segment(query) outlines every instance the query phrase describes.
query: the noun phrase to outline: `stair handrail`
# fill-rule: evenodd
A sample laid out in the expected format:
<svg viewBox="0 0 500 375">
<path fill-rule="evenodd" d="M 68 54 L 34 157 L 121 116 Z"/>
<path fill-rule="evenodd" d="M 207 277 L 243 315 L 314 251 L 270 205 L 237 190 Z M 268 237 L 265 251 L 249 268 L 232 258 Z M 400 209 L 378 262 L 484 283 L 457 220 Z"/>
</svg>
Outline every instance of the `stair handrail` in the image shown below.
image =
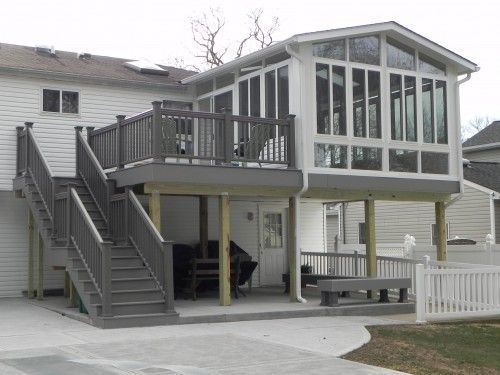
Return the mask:
<svg viewBox="0 0 500 375">
<path fill-rule="evenodd" d="M 109 219 L 110 211 L 109 207 L 110 203 L 110 197 L 112 189 L 111 185 L 111 181 L 107 176 L 88 143 L 81 133 L 82 127 L 79 126 L 75 127 L 76 135 L 76 172 L 83 180 L 102 215 L 109 230 Z"/>
<path fill-rule="evenodd" d="M 147 214 L 132 190 L 127 189 L 126 196 L 126 236 L 137 250 L 147 268 L 160 289 L 164 295 L 166 312 L 174 312 L 174 292 L 172 246 L 172 241 L 165 241 L 162 236 Z"/>
<path fill-rule="evenodd" d="M 94 224 L 84 205 L 74 187 L 68 184 L 67 225 L 68 246 L 73 246 L 79 255 L 89 276 L 101 298 L 102 310 L 102 316 L 112 316 L 111 279 L 111 248 L 112 242 L 104 241 Z"/>
</svg>

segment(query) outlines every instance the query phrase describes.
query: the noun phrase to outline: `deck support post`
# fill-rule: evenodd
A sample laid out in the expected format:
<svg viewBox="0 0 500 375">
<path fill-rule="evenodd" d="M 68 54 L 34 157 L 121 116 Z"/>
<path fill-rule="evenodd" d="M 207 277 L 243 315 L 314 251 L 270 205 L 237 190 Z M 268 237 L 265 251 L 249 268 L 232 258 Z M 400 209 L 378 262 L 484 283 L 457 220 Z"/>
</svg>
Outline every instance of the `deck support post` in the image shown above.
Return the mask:
<svg viewBox="0 0 500 375">
<path fill-rule="evenodd" d="M 150 195 L 149 200 L 149 215 L 151 219 L 157 230 L 161 233 L 161 196 L 158 190 L 153 190 Z"/>
<path fill-rule="evenodd" d="M 375 220 L 375 204 L 374 200 L 365 200 L 364 204 L 365 214 L 365 231 L 366 253 L 366 273 L 367 277 L 376 277 L 377 275 L 376 243 Z M 372 290 L 367 291 L 367 298 L 372 298 Z"/>
<path fill-rule="evenodd" d="M 297 259 L 297 232 L 298 228 L 297 223 L 297 213 L 298 197 L 289 197 L 288 228 L 288 251 L 289 273 L 289 286 L 290 284 L 289 292 L 290 302 L 296 302 L 297 300 L 298 292 L 297 288 L 298 284 L 297 281 L 298 273 L 297 271 L 299 259 Z"/>
<path fill-rule="evenodd" d="M 435 202 L 435 214 L 437 237 L 436 249 L 437 251 L 437 261 L 447 261 L 447 240 L 446 225 L 445 204 L 443 201 Z"/>
<path fill-rule="evenodd" d="M 34 220 L 33 215 L 30 209 L 28 211 L 28 298 L 30 299 L 34 298 Z"/>
<path fill-rule="evenodd" d="M 122 143 L 122 123 L 126 116 L 124 115 L 117 115 L 116 117 L 117 121 L 116 128 L 116 150 L 117 170 L 123 169 L 124 167 L 122 155 L 123 144 Z"/>
<path fill-rule="evenodd" d="M 231 283 L 230 282 L 230 216 L 229 195 L 226 193 L 222 193 L 219 198 L 219 229 L 220 227 L 219 236 L 219 300 L 221 306 L 227 306 L 231 304 L 230 287 Z"/>
<path fill-rule="evenodd" d="M 43 239 L 40 231 L 38 234 L 38 268 L 37 291 L 37 300 L 43 300 L 43 296 L 44 292 L 43 290 L 44 272 L 44 246 Z"/>
<path fill-rule="evenodd" d="M 199 232 L 200 248 L 204 259 L 208 258 L 208 196 L 199 196 Z"/>
</svg>

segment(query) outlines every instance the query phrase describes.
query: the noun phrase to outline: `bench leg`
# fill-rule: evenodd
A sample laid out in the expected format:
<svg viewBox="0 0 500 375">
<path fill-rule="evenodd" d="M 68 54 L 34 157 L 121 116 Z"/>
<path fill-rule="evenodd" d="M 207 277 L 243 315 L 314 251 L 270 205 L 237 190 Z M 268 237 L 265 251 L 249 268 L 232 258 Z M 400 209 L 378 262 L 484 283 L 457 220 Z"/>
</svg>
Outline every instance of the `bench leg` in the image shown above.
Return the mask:
<svg viewBox="0 0 500 375">
<path fill-rule="evenodd" d="M 339 293 L 337 292 L 323 292 L 322 290 L 321 295 L 321 305 L 323 306 L 327 306 L 331 307 L 339 305 L 338 304 Z"/>
<path fill-rule="evenodd" d="M 380 292 L 380 296 L 379 303 L 386 303 L 390 302 L 388 296 L 388 290 L 386 289 L 381 289 Z"/>
<path fill-rule="evenodd" d="M 400 303 L 408 302 L 408 292 L 407 288 L 400 288 L 399 300 L 397 301 Z"/>
<path fill-rule="evenodd" d="M 349 291 L 343 291 L 340 296 L 340 297 L 344 297 L 347 298 L 351 296 Z"/>
<path fill-rule="evenodd" d="M 285 287 L 284 294 L 289 294 L 290 290 L 290 282 L 288 281 L 285 282 Z"/>
</svg>

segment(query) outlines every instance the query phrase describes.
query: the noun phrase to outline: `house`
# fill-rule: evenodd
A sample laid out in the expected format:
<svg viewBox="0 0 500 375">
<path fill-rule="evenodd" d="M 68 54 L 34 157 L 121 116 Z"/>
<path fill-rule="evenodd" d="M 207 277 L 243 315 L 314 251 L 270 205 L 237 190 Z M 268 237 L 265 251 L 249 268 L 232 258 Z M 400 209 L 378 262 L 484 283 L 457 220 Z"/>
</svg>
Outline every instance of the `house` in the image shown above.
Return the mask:
<svg viewBox="0 0 500 375">
<path fill-rule="evenodd" d="M 428 202 L 436 207 L 438 258 L 446 259 L 445 203 L 462 190 L 462 173 L 458 89 L 479 68 L 469 60 L 394 22 L 388 22 L 298 35 L 199 74 L 154 64 L 25 47 L 2 45 L 0 51 L 2 109 L 0 123 L 3 139 L 2 199 L 9 208 L 0 214 L 5 225 L 0 253 L 10 260 L 14 253 L 23 255 L 15 263 L 27 268 L 28 296 L 33 296 L 36 282 L 39 299 L 51 281 L 42 266 L 58 270 L 63 275 L 53 283 L 59 286 L 65 274 L 70 295 L 76 290 L 95 324 L 105 327 L 176 321 L 170 241 L 199 245 L 201 257 L 207 261 L 209 240 L 219 240 L 218 267 L 220 305 L 230 305 L 231 263 L 229 240 L 239 243 L 259 264 L 253 280 L 260 285 L 279 283 L 284 272 L 290 271 L 290 300 L 300 300 L 300 249 L 325 250 L 325 220 L 324 202 L 364 202 L 368 276 L 376 276 L 375 200 Z M 2 269 L 4 285 L 15 279 L 17 294 L 26 284 L 26 270 L 13 275 Z M 38 277 L 34 281 L 35 258 L 40 258 Z M 39 241 L 38 251 L 34 251 L 35 226 Z"/>
<path fill-rule="evenodd" d="M 462 146 L 463 154 L 464 158 L 474 161 L 480 161 L 500 163 L 500 121 L 495 121 L 465 141 Z"/>
</svg>

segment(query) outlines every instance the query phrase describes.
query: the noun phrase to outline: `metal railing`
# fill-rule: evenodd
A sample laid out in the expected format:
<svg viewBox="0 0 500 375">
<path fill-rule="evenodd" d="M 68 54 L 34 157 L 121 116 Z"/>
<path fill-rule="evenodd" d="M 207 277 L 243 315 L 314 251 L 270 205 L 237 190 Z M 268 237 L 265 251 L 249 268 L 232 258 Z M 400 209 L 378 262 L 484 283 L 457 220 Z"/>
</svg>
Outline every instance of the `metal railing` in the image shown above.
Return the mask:
<svg viewBox="0 0 500 375">
<path fill-rule="evenodd" d="M 153 109 L 132 117 L 117 116 L 117 122 L 109 126 L 89 132 L 89 143 L 102 168 L 122 168 L 128 164 L 150 159 L 163 162 L 167 158 L 178 160 L 185 159 L 191 162 L 196 159 L 209 161 L 216 164 L 225 163 L 233 163 L 281 164 L 295 167 L 294 145 L 295 141 L 294 126 L 294 116 L 290 115 L 285 119 L 275 119 L 233 115 L 229 112 L 215 113 L 190 111 L 161 108 L 161 102 L 153 102 Z"/>
<path fill-rule="evenodd" d="M 67 202 L 67 227 L 66 232 L 68 240 L 68 246 L 73 245 L 78 253 L 89 275 L 89 276 L 101 298 L 102 308 L 102 316 L 112 316 L 111 283 L 111 242 L 104 241 L 98 231 L 74 188 L 70 187 Z"/>
</svg>

